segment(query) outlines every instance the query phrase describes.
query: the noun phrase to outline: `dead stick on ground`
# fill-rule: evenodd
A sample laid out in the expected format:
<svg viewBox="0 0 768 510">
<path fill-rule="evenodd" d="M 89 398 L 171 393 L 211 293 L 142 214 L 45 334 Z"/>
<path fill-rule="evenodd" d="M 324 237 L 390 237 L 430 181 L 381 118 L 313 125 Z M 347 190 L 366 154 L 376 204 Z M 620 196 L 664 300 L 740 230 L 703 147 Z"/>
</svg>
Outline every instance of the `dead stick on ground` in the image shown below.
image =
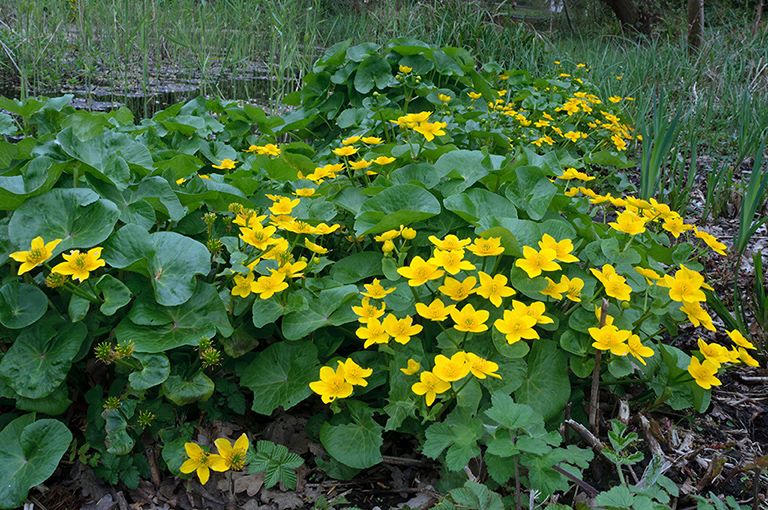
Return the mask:
<svg viewBox="0 0 768 510">
<path fill-rule="evenodd" d="M 595 365 L 593 369 L 591 395 L 590 401 L 589 422 L 590 428 L 594 436 L 599 436 L 598 405 L 600 373 L 600 366 L 602 354 L 602 350 L 597 350 L 595 358 Z M 609 303 L 607 299 L 603 297 L 600 313 L 600 317 L 599 328 L 605 327 Z"/>
</svg>

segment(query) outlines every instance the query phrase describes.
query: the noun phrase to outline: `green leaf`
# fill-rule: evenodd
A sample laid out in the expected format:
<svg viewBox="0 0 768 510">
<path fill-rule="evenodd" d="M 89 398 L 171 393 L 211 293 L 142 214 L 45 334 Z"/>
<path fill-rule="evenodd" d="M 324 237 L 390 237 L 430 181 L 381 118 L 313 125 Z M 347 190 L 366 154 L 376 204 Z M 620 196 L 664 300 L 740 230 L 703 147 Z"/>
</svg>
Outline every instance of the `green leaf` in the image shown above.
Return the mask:
<svg viewBox="0 0 768 510">
<path fill-rule="evenodd" d="M 41 398 L 53 392 L 64 380 L 87 334 L 87 328 L 82 323 L 68 324 L 60 327 L 58 333 L 51 324 L 45 324 L 41 321 L 22 331 L 0 362 L 0 375 L 8 386 L 21 396 L 33 399 Z"/>
<path fill-rule="evenodd" d="M 361 235 L 382 232 L 429 218 L 440 213 L 441 209 L 440 205 L 436 198 L 428 191 L 419 186 L 408 184 L 404 185 L 396 185 L 385 189 L 364 203 L 356 217 L 355 228 L 356 235 Z"/>
<path fill-rule="evenodd" d="M 160 384 L 167 380 L 170 374 L 170 364 L 168 358 L 163 354 L 153 354 L 136 352 L 132 356 L 142 364 L 142 371 L 129 373 L 129 380 L 131 388 L 138 390 L 144 390 Z"/>
<path fill-rule="evenodd" d="M 563 409 L 568 400 L 571 390 L 570 382 L 568 377 L 567 356 L 554 342 L 546 340 L 536 340 L 527 359 L 528 365 L 528 372 L 521 387 L 514 392 L 517 402 L 527 404 L 542 415 L 545 421 L 552 418 Z"/>
<path fill-rule="evenodd" d="M 0 175 L 0 202 L 5 210 L 15 210 L 27 199 L 50 190 L 55 185 L 68 163 L 58 162 L 47 156 L 41 156 L 33 159 L 19 170 L 19 175 Z M 5 166 L 0 159 L 0 169 Z"/>
<path fill-rule="evenodd" d="M 557 187 L 550 181 L 548 176 L 539 168 L 534 166 L 520 166 L 515 171 L 517 177 L 516 186 L 507 188 L 506 196 L 519 208 L 526 211 L 529 217 L 533 220 L 539 220 L 543 218 L 547 211 L 552 199 L 557 192 Z"/>
<path fill-rule="evenodd" d="M 211 268 L 211 255 L 207 248 L 201 243 L 190 238 L 174 232 L 158 232 L 151 235 L 151 240 L 154 245 L 154 256 L 150 258 L 148 268 L 152 277 L 151 282 L 155 290 L 155 295 L 158 303 L 165 306 L 172 306 L 184 304 L 193 294 L 197 286 L 195 275 L 208 273 Z"/>
<path fill-rule="evenodd" d="M 512 397 L 507 394 L 496 392 L 492 396 L 492 407 L 485 412 L 486 415 L 501 425 L 511 430 L 520 429 L 524 429 L 534 422 L 543 424 L 541 417 L 537 415 L 531 407 L 527 405 L 514 403 Z"/>
<path fill-rule="evenodd" d="M 0 324 L 11 329 L 18 329 L 26 327 L 34 323 L 44 315 L 48 307 L 47 299 L 44 293 L 38 288 L 28 284 L 17 282 L 10 282 L 0 288 Z"/>
<path fill-rule="evenodd" d="M 391 85 L 393 81 L 391 65 L 384 58 L 379 55 L 372 55 L 367 58 L 358 66 L 354 81 L 354 86 L 356 90 L 362 94 L 367 94 L 375 87 L 381 90 Z"/>
<path fill-rule="evenodd" d="M 615 509 L 633 509 L 634 497 L 628 488 L 622 485 L 620 485 L 600 493 L 595 500 L 596 504 L 605 507 Z"/>
<path fill-rule="evenodd" d="M 492 491 L 482 484 L 470 481 L 467 481 L 464 487 L 450 491 L 450 495 L 460 507 L 481 510 L 504 510 L 504 505 L 500 495 Z"/>
<path fill-rule="evenodd" d="M 102 256 L 109 266 L 120 269 L 126 269 L 148 276 L 147 260 L 154 256 L 155 247 L 147 230 L 138 225 L 133 224 L 125 226 L 114 233 L 105 241 Z"/>
<path fill-rule="evenodd" d="M 480 455 L 480 450 L 476 442 L 482 437 L 482 422 L 478 419 L 462 415 L 455 411 L 443 422 L 434 423 L 426 431 L 426 440 L 424 444 L 422 453 L 428 457 L 437 459 L 447 447 L 446 460 L 446 467 L 452 471 L 460 471 L 474 457 Z"/>
<path fill-rule="evenodd" d="M 285 315 L 282 321 L 282 330 L 285 337 L 289 340 L 298 340 L 304 338 L 310 333 L 322 327 L 329 325 L 337 326 L 356 321 L 357 317 L 352 311 L 348 301 L 354 298 L 359 291 L 355 285 L 346 285 L 321 291 L 316 296 L 306 295 L 308 305 L 306 309 L 292 312 Z"/>
<path fill-rule="evenodd" d="M 320 440 L 329 455 L 341 463 L 354 468 L 363 469 L 371 467 L 380 463 L 382 459 L 380 450 L 383 444 L 383 439 L 382 435 L 383 427 L 373 420 L 373 410 L 366 405 L 359 403 L 353 404 L 354 401 L 348 401 L 348 406 L 351 412 L 351 421 L 345 424 L 333 425 L 329 422 L 324 423 L 320 430 Z"/>
<path fill-rule="evenodd" d="M 142 174 L 147 174 L 152 169 L 153 163 L 151 154 L 146 146 L 133 140 L 126 134 L 111 130 L 107 130 L 87 141 L 80 141 L 74 134 L 72 128 L 66 128 L 57 135 L 57 139 L 63 151 L 75 159 L 87 165 L 92 173 L 97 177 L 113 184 L 120 190 L 125 189 L 129 184 L 131 173 L 128 165 L 141 170 Z"/>
<path fill-rule="evenodd" d="M 102 417 L 105 421 L 105 426 L 106 438 L 105 442 L 108 452 L 117 455 L 124 455 L 130 452 L 134 445 L 134 441 L 128 432 L 128 424 L 122 413 L 117 409 L 107 409 L 102 413 Z"/>
<path fill-rule="evenodd" d="M 500 218 L 517 218 L 517 210 L 512 202 L 505 198 L 495 193 L 479 188 L 472 188 L 464 192 L 452 195 L 444 200 L 444 204 L 445 208 L 453 212 L 466 221 L 476 226 L 480 219 L 489 217 Z"/>
<path fill-rule="evenodd" d="M 215 337 L 217 330 L 223 337 L 229 337 L 233 331 L 224 305 L 215 289 L 208 284 L 198 280 L 194 294 L 183 304 L 169 307 L 158 305 L 150 292 L 144 292 L 136 300 L 128 315 L 118 325 L 115 331 L 119 342 L 133 341 L 137 352 L 160 353 L 184 345 L 197 346 L 201 338 L 209 339 Z"/>
<path fill-rule="evenodd" d="M 96 285 L 97 290 L 102 294 L 104 301 L 100 307 L 100 311 L 105 315 L 109 316 L 113 315 L 116 311 L 125 306 L 130 302 L 132 296 L 128 287 L 119 280 L 112 276 L 107 274 L 102 276 L 99 280 Z"/>
<path fill-rule="evenodd" d="M 52 416 L 63 414 L 72 405 L 72 401 L 69 397 L 67 384 L 64 382 L 50 394 L 38 399 L 32 399 L 16 395 L 16 407 L 21 410 L 29 412 L 43 413 Z"/>
<path fill-rule="evenodd" d="M 366 251 L 350 255 L 335 262 L 331 268 L 330 273 L 332 279 L 342 284 L 351 284 L 372 276 L 381 275 L 383 254 L 376 252 Z"/>
<path fill-rule="evenodd" d="M 257 354 L 255 358 L 243 373 L 239 383 L 254 392 L 253 411 L 269 416 L 277 408 L 282 406 L 286 410 L 307 398 L 312 392 L 308 384 L 318 378 L 318 371 L 317 348 L 310 341 L 296 342 L 288 342 L 284 341 L 273 344 L 263 351 Z"/>
<path fill-rule="evenodd" d="M 185 379 L 177 375 L 170 376 L 162 385 L 163 394 L 176 405 L 184 405 L 199 401 L 206 401 L 212 396 L 215 386 L 212 380 L 202 372 L 197 372 L 192 378 Z"/>
<path fill-rule="evenodd" d="M 30 414 L 15 419 L 0 432 L 0 508 L 10 508 L 21 507 L 27 496 L 29 489 L 43 482 L 51 476 L 72 441 L 72 435 L 65 425 L 56 420 L 48 419 L 34 421 L 34 415 Z"/>
<path fill-rule="evenodd" d="M 10 220 L 9 233 L 12 242 L 22 249 L 28 249 L 33 239 L 40 236 L 47 242 L 57 239 L 62 239 L 53 252 L 55 255 L 71 248 L 89 248 L 101 243 L 111 234 L 119 214 L 117 208 L 113 202 L 99 199 L 96 193 L 88 189 L 55 189 L 29 199 L 17 209 Z"/>
</svg>

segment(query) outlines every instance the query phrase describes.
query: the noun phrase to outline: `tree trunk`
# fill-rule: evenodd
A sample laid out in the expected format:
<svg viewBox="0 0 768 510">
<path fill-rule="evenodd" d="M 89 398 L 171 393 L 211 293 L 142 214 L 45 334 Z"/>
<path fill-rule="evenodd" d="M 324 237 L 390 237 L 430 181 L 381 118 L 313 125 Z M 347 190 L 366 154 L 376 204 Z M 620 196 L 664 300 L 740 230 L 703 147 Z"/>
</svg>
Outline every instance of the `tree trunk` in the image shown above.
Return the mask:
<svg viewBox="0 0 768 510">
<path fill-rule="evenodd" d="M 700 48 L 701 44 L 704 24 L 704 0 L 688 0 L 688 45 L 691 50 Z"/>
<path fill-rule="evenodd" d="M 649 0 L 603 0 L 604 3 L 612 10 L 622 26 L 622 30 L 626 32 L 632 32 L 650 37 L 653 33 L 653 28 L 660 19 L 659 8 L 656 2 Z"/>
</svg>

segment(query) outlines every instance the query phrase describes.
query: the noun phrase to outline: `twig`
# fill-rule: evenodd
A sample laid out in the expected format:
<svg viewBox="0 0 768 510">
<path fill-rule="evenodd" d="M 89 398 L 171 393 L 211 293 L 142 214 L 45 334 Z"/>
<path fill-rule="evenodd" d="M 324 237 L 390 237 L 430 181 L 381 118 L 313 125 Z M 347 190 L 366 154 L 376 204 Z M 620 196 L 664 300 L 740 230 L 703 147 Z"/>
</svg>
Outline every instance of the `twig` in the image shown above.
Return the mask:
<svg viewBox="0 0 768 510">
<path fill-rule="evenodd" d="M 579 423 L 571 419 L 569 419 L 564 421 L 564 423 L 574 429 L 593 449 L 599 453 L 602 453 L 604 446 L 588 429 Z"/>
<path fill-rule="evenodd" d="M 567 471 L 561 468 L 557 465 L 553 465 L 552 468 L 563 475 L 570 479 L 579 486 L 593 498 L 597 496 L 598 492 L 596 489 L 586 482 L 573 475 Z"/>
<path fill-rule="evenodd" d="M 150 445 L 145 451 L 150 471 L 151 478 L 153 483 L 156 488 L 160 486 L 161 482 L 159 471 L 153 449 Z"/>
<path fill-rule="evenodd" d="M 589 421 L 590 429 L 595 436 L 599 435 L 598 411 L 598 407 L 600 372 L 600 367 L 602 355 L 602 350 L 598 349 L 595 358 L 595 365 L 593 369 L 591 394 L 590 403 Z M 603 328 L 606 322 L 609 303 L 607 299 L 603 297 L 600 316 L 599 328 Z"/>
</svg>

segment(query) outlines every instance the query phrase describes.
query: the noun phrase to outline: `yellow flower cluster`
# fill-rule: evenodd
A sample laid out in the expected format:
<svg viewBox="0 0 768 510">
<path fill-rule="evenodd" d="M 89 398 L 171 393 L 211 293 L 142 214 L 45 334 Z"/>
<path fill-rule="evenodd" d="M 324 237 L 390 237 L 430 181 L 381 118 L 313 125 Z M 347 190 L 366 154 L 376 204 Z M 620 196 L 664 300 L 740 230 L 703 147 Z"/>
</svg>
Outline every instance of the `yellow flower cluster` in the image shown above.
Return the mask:
<svg viewBox="0 0 768 510">
<path fill-rule="evenodd" d="M 210 470 L 221 472 L 232 470 L 241 470 L 246 464 L 246 454 L 249 447 L 249 442 L 246 435 L 242 434 L 233 445 L 230 441 L 221 437 L 214 442 L 217 448 L 218 454 L 211 454 L 195 443 L 190 442 L 185 444 L 185 448 L 188 458 L 179 469 L 182 473 L 191 473 L 196 472 L 200 481 L 204 485 L 209 480 Z"/>
<path fill-rule="evenodd" d="M 106 265 L 105 261 L 100 258 L 103 247 L 95 247 L 82 254 L 79 250 L 72 250 L 67 254 L 61 254 L 65 261 L 51 268 L 51 272 L 56 275 L 69 276 L 81 282 L 89 278 L 91 272 Z M 10 258 L 21 263 L 18 270 L 19 276 L 42 264 L 52 257 L 52 252 L 61 241 L 60 239 L 45 243 L 42 237 L 38 236 L 31 241 L 30 251 L 18 251 L 10 254 Z"/>
<path fill-rule="evenodd" d="M 443 130 L 448 124 L 444 122 L 429 122 L 429 118 L 432 112 L 424 111 L 419 113 L 409 114 L 400 117 L 396 120 L 389 121 L 404 129 L 409 129 L 417 132 L 423 135 L 427 141 L 433 140 L 435 136 L 439 136 L 447 134 Z"/>
<path fill-rule="evenodd" d="M 364 379 L 372 374 L 372 369 L 366 369 L 361 367 L 350 358 L 343 361 L 338 361 L 338 365 L 336 370 L 328 366 L 320 368 L 320 380 L 312 382 L 309 385 L 313 392 L 321 396 L 323 403 L 328 403 L 332 402 L 338 398 L 344 398 L 348 397 L 352 394 L 354 386 L 360 386 L 365 387 L 369 383 Z"/>
<path fill-rule="evenodd" d="M 415 394 L 425 396 L 427 406 L 432 406 L 438 394 L 442 394 L 452 388 L 451 383 L 462 379 L 470 374 L 480 379 L 484 379 L 488 376 L 501 379 L 501 375 L 496 374 L 499 365 L 470 352 L 459 351 L 449 358 L 443 355 L 437 355 L 434 360 L 434 367 L 432 371 L 424 371 L 420 373 L 419 381 L 413 384 L 411 388 Z M 420 365 L 413 360 L 409 360 L 407 369 L 400 369 L 408 375 L 412 375 L 419 371 Z"/>
</svg>

